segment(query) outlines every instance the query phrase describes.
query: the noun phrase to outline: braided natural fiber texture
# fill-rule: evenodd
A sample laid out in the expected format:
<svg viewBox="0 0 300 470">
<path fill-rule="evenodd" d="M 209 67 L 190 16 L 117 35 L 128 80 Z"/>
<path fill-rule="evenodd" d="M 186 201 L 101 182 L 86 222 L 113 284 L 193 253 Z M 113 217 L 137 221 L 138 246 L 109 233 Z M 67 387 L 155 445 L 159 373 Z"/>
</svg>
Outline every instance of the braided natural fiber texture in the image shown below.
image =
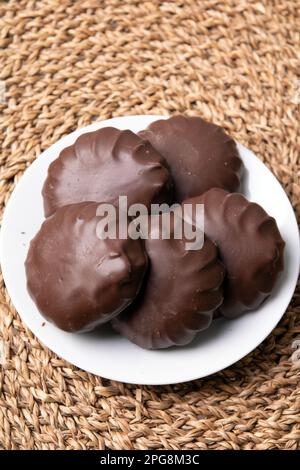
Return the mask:
<svg viewBox="0 0 300 470">
<path fill-rule="evenodd" d="M 300 83 L 299 68 L 300 46 L 300 0 L 198 0 L 165 1 L 93 0 L 70 1 L 64 0 L 13 0 L 0 2 L 0 76 L 1 164 L 0 202 L 3 209 L 14 187 L 28 165 L 45 149 L 64 135 L 93 121 L 129 114 L 167 114 L 184 113 L 201 116 L 224 126 L 231 135 L 254 151 L 272 170 L 284 186 L 299 216 L 300 210 Z M 261 346 L 237 364 L 209 378 L 180 385 L 159 387 L 130 386 L 95 377 L 70 365 L 42 346 L 20 320 L 2 283 L 0 298 L 1 305 L 0 360 L 2 364 L 0 384 L 0 447 L 10 449 L 300 449 L 300 355 L 293 348 L 300 344 L 300 299 L 298 291 L 279 325 Z"/>
</svg>

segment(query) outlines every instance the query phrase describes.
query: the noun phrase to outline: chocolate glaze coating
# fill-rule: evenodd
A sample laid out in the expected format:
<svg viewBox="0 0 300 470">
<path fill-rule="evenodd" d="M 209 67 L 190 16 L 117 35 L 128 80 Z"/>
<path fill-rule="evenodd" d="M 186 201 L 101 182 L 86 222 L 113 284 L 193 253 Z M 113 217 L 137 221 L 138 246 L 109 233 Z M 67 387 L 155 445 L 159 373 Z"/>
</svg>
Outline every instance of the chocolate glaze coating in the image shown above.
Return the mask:
<svg viewBox="0 0 300 470">
<path fill-rule="evenodd" d="M 176 195 L 176 200 L 180 202 L 189 197 L 197 196 L 214 187 L 219 187 L 231 191 L 237 190 L 239 186 L 242 163 L 234 140 L 227 135 L 221 127 L 205 121 L 198 117 L 187 117 L 178 115 L 165 120 L 159 120 L 149 125 L 147 129 L 138 133 L 142 137 L 150 141 L 153 146 L 160 154 L 164 156 L 170 167 L 175 185 Z"/>
<path fill-rule="evenodd" d="M 145 282 L 137 299 L 128 309 L 112 320 L 112 324 L 115 329 L 131 341 L 144 348 L 149 349 L 167 348 L 174 345 L 185 345 L 191 342 L 198 332 L 210 326 L 214 310 L 219 306 L 223 299 L 221 287 L 224 275 L 224 269 L 217 257 L 217 247 L 211 242 L 206 239 L 201 250 L 187 251 L 185 247 L 186 239 L 151 239 L 152 234 L 158 230 L 160 216 L 156 216 L 150 229 L 150 238 L 144 242 L 150 263 L 147 282 Z"/>
<path fill-rule="evenodd" d="M 205 220 L 205 234 L 216 243 L 219 249 L 221 259 L 225 266 L 227 273 L 224 283 L 224 301 L 220 308 L 221 313 L 226 317 L 235 318 L 247 310 L 255 309 L 270 295 L 279 274 L 283 269 L 284 242 L 281 237 L 275 219 L 269 216 L 262 207 L 255 203 L 250 202 L 242 195 L 238 193 L 231 194 L 221 189 L 212 189 L 199 197 L 187 200 L 186 203 L 204 203 Z"/>
<path fill-rule="evenodd" d="M 48 175 L 43 188 L 44 208 L 46 217 L 50 215 L 61 206 L 84 201 L 92 201 L 117 203 L 119 195 L 128 195 L 128 205 L 136 203 L 142 203 L 149 207 L 153 203 L 172 203 L 173 189 L 173 183 L 166 163 L 163 158 L 150 144 L 129 130 L 123 131 L 111 127 L 107 127 L 99 130 L 81 135 L 73 145 L 62 150 L 58 158 L 49 166 Z"/>
<path fill-rule="evenodd" d="M 42 315 L 63 330 L 73 332 L 90 330 L 96 326 L 109 320 L 130 304 L 138 293 L 147 265 L 147 258 L 142 240 L 98 239 L 96 232 L 96 226 L 100 219 L 95 213 L 99 203 L 89 202 L 75 204 L 62 207 L 43 223 L 40 230 L 31 242 L 25 265 L 26 269 L 28 290 Z"/>
</svg>

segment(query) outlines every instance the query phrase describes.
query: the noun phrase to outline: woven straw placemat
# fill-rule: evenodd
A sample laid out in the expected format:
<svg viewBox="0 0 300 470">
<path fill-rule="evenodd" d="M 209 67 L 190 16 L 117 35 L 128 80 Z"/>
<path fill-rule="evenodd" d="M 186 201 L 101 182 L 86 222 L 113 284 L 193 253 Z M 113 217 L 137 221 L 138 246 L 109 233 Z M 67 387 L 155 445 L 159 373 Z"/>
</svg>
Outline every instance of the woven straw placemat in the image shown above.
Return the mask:
<svg viewBox="0 0 300 470">
<path fill-rule="evenodd" d="M 299 216 L 300 208 L 300 128 L 300 83 L 299 68 L 300 46 L 300 0 L 233 0 L 123 1 L 11 0 L 0 3 L 0 54 L 1 168 L 0 198 L 2 210 L 23 172 L 40 153 L 62 136 L 93 121 L 129 114 L 167 114 L 184 113 L 201 116 L 224 126 L 230 134 L 254 151 L 272 170 L 284 186 Z M 10 449 L 300 449 L 300 355 L 292 349 L 300 343 L 299 291 L 280 324 L 260 347 L 237 364 L 206 379 L 173 386 L 155 387 L 131 386 L 99 378 L 73 367 L 41 345 L 20 320 L 2 283 L 0 296 L 1 310 L 0 448 Z"/>
</svg>

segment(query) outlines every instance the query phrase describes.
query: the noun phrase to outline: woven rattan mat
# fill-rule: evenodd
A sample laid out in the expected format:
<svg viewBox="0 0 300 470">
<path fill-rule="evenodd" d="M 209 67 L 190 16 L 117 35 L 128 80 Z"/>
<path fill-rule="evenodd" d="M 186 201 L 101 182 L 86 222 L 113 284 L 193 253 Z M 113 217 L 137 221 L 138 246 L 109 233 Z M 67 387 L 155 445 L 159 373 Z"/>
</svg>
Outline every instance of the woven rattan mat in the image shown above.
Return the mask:
<svg viewBox="0 0 300 470">
<path fill-rule="evenodd" d="M 283 184 L 299 215 L 300 205 L 299 119 L 300 115 L 300 0 L 239 0 L 123 1 L 14 0 L 0 3 L 1 172 L 0 201 L 3 209 L 12 190 L 26 168 L 41 152 L 62 136 L 93 121 L 128 114 L 165 114 L 184 113 L 201 116 L 221 124 L 236 138 L 255 152 L 273 171 Z M 2 283 L 0 297 L 2 318 L 1 335 L 0 447 L 11 449 L 289 449 L 300 448 L 300 363 L 293 349 L 300 338 L 300 300 L 297 294 L 280 324 L 260 347 L 237 364 L 209 378 L 176 386 L 150 387 L 131 386 L 98 378 L 73 367 L 41 345 L 20 320 Z"/>
</svg>

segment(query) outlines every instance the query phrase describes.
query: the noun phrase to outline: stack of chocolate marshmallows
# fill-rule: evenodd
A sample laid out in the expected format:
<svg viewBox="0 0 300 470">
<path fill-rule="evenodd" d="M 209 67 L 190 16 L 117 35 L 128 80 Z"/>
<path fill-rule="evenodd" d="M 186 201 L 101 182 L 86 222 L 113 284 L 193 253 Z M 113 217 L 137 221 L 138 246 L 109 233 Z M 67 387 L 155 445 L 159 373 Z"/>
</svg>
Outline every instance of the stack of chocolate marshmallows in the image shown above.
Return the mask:
<svg viewBox="0 0 300 470">
<path fill-rule="evenodd" d="M 154 122 L 145 130 L 138 133 L 108 127 L 81 135 L 73 145 L 64 149 L 50 166 L 43 190 L 44 205 L 46 219 L 31 243 L 26 262 L 28 289 L 41 314 L 60 328 L 70 332 L 88 331 L 110 321 L 113 328 L 139 346 L 150 349 L 165 348 L 176 345 L 185 345 L 192 341 L 198 332 L 209 327 L 214 317 L 220 315 L 232 319 L 249 310 L 256 309 L 270 294 L 283 267 L 284 244 L 275 221 L 258 204 L 248 201 L 240 192 L 242 185 L 243 166 L 235 142 L 220 127 L 196 117 L 177 116 Z M 175 237 L 172 223 L 169 237 L 162 237 L 162 213 L 146 216 L 147 236 L 139 237 L 98 237 L 97 228 L 104 215 L 99 213 L 99 204 L 108 203 L 117 208 L 120 196 L 127 196 L 127 205 L 142 204 L 150 211 L 152 205 L 179 203 L 181 208 L 204 204 L 204 243 L 200 249 L 188 250 L 185 236 Z M 116 225 L 120 224 L 120 212 L 116 210 Z M 125 217 L 130 227 L 131 218 L 127 213 Z"/>
</svg>

